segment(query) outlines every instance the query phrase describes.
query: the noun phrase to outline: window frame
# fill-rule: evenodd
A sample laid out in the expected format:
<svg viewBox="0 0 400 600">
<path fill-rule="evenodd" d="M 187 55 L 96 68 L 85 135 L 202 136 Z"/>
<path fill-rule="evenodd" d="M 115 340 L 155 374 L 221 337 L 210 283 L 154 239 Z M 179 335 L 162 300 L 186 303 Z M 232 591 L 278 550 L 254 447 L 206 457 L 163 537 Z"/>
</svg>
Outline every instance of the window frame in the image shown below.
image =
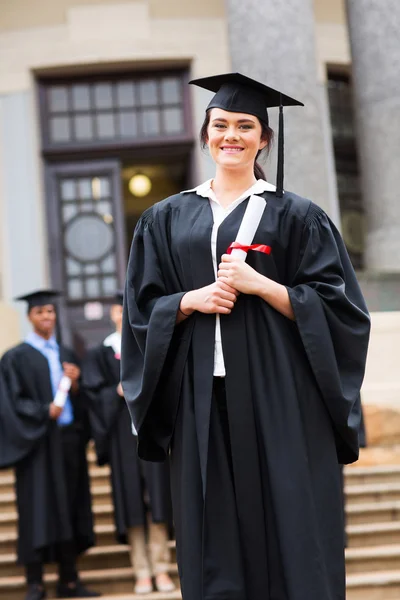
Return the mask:
<svg viewBox="0 0 400 600">
<path fill-rule="evenodd" d="M 163 146 L 176 147 L 186 144 L 193 145 L 190 91 L 188 84 L 189 78 L 189 70 L 187 66 L 183 68 L 159 69 L 143 71 L 104 72 L 97 74 L 59 77 L 38 75 L 37 82 L 38 105 L 40 116 L 40 126 L 42 153 L 45 157 L 49 158 L 84 152 L 112 152 L 131 149 L 148 148 Z M 48 89 L 53 85 L 70 87 L 81 84 L 95 85 L 101 83 L 131 82 L 136 83 L 147 80 L 162 79 L 167 77 L 176 77 L 181 83 L 182 96 L 180 104 L 183 112 L 183 132 L 175 135 L 161 133 L 157 135 L 149 136 L 139 135 L 135 137 L 118 137 L 88 140 L 76 140 L 59 143 L 51 142 L 50 131 L 50 120 L 51 114 L 48 104 Z M 158 96 L 156 105 L 152 105 L 148 108 L 156 108 L 161 118 L 163 109 L 173 105 L 163 104 Z M 87 112 L 94 116 L 99 112 L 92 106 Z M 113 115 L 117 115 L 120 111 L 114 107 L 107 111 Z M 69 110 L 63 113 L 71 117 L 79 112 L 71 111 L 69 106 Z M 138 115 L 143 108 L 136 106 L 135 111 Z M 100 112 L 106 115 L 107 108 Z"/>
</svg>

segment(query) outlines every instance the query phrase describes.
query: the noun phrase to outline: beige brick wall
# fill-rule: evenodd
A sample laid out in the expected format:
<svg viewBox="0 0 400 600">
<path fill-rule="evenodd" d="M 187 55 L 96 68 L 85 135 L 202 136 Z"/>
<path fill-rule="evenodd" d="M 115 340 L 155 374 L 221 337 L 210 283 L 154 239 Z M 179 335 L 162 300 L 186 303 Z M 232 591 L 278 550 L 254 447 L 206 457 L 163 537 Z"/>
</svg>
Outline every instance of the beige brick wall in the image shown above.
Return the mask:
<svg viewBox="0 0 400 600">
<path fill-rule="evenodd" d="M 328 22 L 334 24 L 341 24 L 345 23 L 346 19 L 345 6 L 345 0 L 313 0 L 314 4 L 314 9 L 315 17 L 317 22 Z"/>
<path fill-rule="evenodd" d="M 7 31 L 66 24 L 68 9 L 84 6 L 132 4 L 143 0 L 19 0 L 0 0 L 0 31 Z M 145 0 L 153 18 L 193 18 L 200 17 L 205 18 L 220 17 L 224 16 L 224 0 L 167 0 Z"/>
<path fill-rule="evenodd" d="M 19 319 L 19 317 L 15 309 L 8 305 L 0 302 L 0 357 L 8 349 L 20 341 L 21 337 Z"/>
<path fill-rule="evenodd" d="M 365 378 L 362 395 L 363 403 L 371 405 L 379 405 L 389 407 L 397 407 L 400 411 L 400 312 L 383 312 L 371 314 L 372 323 L 371 338 Z"/>
<path fill-rule="evenodd" d="M 0 32 L 0 94 L 32 88 L 32 71 L 48 68 L 59 68 L 75 65 L 89 65 L 98 66 L 123 62 L 134 64 L 140 61 L 159 62 L 177 60 L 191 61 L 193 75 L 198 76 L 230 69 L 226 21 L 222 18 L 152 18 L 147 1 L 115 4 L 101 4 L 72 7 L 67 10 L 66 23 L 39 28 Z"/>
</svg>

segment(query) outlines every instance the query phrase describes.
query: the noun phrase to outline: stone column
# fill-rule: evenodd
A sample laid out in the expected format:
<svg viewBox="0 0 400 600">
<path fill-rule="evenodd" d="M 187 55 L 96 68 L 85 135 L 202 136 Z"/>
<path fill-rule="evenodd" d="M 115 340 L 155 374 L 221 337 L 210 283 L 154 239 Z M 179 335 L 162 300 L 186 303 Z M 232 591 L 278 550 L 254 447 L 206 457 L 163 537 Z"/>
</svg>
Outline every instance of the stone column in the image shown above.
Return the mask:
<svg viewBox="0 0 400 600">
<path fill-rule="evenodd" d="M 347 0 L 347 8 L 353 65 L 355 109 L 358 134 L 358 146 L 362 178 L 362 187 L 367 219 L 365 250 L 366 267 L 370 270 L 400 272 L 400 67 L 400 0 Z"/>
<path fill-rule="evenodd" d="M 324 138 L 325 127 L 323 121 L 326 99 L 322 86 L 318 83 L 314 17 L 312 0 L 227 0 L 227 12 L 232 63 L 232 70 L 248 75 L 303 102 L 305 107 L 289 107 L 285 109 L 285 189 L 310 198 L 326 210 L 337 222 L 338 206 L 336 190 L 329 175 L 335 172 L 331 153 L 327 153 L 327 145 L 333 142 Z M 275 184 L 276 168 L 276 145 L 267 171 L 268 179 Z M 277 134 L 277 109 L 271 109 L 269 113 L 271 125 Z"/>
</svg>

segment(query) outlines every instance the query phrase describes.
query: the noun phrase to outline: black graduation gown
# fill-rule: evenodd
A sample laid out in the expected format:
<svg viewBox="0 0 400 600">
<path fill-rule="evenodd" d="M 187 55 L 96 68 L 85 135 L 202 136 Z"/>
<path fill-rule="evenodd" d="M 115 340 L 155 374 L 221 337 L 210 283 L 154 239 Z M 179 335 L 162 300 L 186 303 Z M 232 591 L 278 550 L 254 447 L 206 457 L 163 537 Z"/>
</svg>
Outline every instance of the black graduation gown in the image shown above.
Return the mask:
<svg viewBox="0 0 400 600">
<path fill-rule="evenodd" d="M 116 358 L 113 348 L 102 345 L 88 352 L 83 365 L 83 382 L 90 400 L 90 419 L 92 435 L 95 441 L 99 465 L 109 463 L 111 467 L 111 477 L 117 538 L 120 543 L 127 543 L 127 528 L 139 525 L 146 525 L 146 506 L 144 500 L 146 494 L 148 498 L 153 522 L 162 522 L 169 524 L 171 520 L 171 498 L 168 463 L 153 463 L 140 460 L 137 455 L 137 437 L 132 435 L 131 420 L 125 400 L 118 395 L 116 389 L 120 379 L 120 360 Z"/>
<path fill-rule="evenodd" d="M 72 543 L 78 555 L 94 544 L 93 525 L 89 481 L 86 457 L 86 441 L 84 396 L 80 393 L 71 396 L 74 412 L 74 430 L 79 437 L 78 442 L 74 441 L 75 456 L 63 456 L 67 449 L 62 439 L 63 434 L 56 421 L 50 420 L 48 413 L 53 397 L 48 361 L 40 352 L 28 344 L 22 343 L 7 352 L 0 361 L 0 468 L 15 467 L 17 502 L 19 516 L 18 561 L 24 564 L 34 562 L 52 562 L 57 559 L 57 545 L 65 542 Z M 60 360 L 78 364 L 75 356 L 68 348 L 60 347 Z M 68 473 L 68 465 L 73 469 L 74 473 Z"/>
<path fill-rule="evenodd" d="M 344 546 L 340 471 L 337 464 L 358 460 L 359 394 L 364 372 L 370 325 L 368 313 L 342 239 L 324 211 L 309 201 L 287 192 L 281 200 L 272 193 L 263 193 L 267 204 L 253 243 L 271 245 L 271 255 L 250 251 L 246 261 L 259 272 L 287 287 L 297 322 L 290 321 L 257 296 L 241 294 L 231 314 L 221 317 L 222 343 L 227 374 L 225 378 L 233 470 L 232 482 L 216 406 L 212 401 L 215 316 L 196 313 L 176 327 L 175 323 L 180 301 L 185 292 L 214 282 L 211 250 L 212 213 L 208 200 L 193 193 L 178 194 L 157 204 L 142 215 L 134 235 L 127 275 L 122 338 L 122 384 L 138 435 L 138 454 L 148 460 L 164 460 L 170 448 L 173 506 L 179 570 L 184 600 L 345 600 Z M 229 214 L 218 229 L 217 256 L 221 256 L 234 240 L 248 203 L 247 199 Z"/>
</svg>

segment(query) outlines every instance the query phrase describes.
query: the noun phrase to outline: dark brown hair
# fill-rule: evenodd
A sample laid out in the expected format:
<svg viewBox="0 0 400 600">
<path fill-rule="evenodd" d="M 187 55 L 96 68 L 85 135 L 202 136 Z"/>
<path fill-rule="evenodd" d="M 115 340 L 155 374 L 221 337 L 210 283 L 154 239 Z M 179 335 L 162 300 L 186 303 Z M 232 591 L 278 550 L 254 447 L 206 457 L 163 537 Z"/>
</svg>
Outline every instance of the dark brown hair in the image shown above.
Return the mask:
<svg viewBox="0 0 400 600">
<path fill-rule="evenodd" d="M 267 140 L 267 145 L 262 149 L 258 151 L 254 165 L 254 175 L 256 179 L 267 179 L 263 169 L 257 161 L 260 156 L 268 155 L 274 138 L 274 131 L 269 126 L 267 122 L 260 119 L 258 119 L 262 128 L 261 137 L 262 140 Z M 207 142 L 208 136 L 207 132 L 210 121 L 210 110 L 207 110 L 205 118 L 200 131 L 200 140 L 201 146 L 204 150 L 207 146 Z"/>
</svg>

